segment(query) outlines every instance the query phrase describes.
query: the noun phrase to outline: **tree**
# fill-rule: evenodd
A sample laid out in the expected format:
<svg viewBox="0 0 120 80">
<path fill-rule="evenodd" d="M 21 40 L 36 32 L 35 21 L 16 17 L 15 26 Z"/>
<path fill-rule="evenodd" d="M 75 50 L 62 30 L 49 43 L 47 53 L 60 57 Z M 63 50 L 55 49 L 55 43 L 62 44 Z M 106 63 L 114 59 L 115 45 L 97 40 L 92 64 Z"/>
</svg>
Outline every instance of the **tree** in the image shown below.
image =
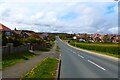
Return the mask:
<svg viewBox="0 0 120 80">
<path fill-rule="evenodd" d="M 111 40 L 109 35 L 105 35 L 103 38 L 103 41 L 106 42 L 110 42 Z"/>
</svg>

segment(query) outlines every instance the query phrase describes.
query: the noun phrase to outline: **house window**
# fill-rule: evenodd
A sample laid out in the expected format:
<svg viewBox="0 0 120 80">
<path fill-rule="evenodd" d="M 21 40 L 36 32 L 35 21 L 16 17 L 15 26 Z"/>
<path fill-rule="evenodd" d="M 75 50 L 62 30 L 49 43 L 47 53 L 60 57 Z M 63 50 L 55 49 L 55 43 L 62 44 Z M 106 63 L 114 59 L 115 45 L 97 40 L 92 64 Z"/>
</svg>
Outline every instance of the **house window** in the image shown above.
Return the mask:
<svg viewBox="0 0 120 80">
<path fill-rule="evenodd" d="M 10 32 L 6 32 L 5 34 L 10 36 Z"/>
</svg>

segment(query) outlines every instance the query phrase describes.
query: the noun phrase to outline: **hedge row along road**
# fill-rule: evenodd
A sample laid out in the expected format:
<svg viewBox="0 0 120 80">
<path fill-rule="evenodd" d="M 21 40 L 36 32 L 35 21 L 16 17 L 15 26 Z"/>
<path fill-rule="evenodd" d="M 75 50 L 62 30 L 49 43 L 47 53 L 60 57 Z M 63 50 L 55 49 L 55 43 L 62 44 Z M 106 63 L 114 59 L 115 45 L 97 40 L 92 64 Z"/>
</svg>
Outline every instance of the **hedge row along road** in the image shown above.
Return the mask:
<svg viewBox="0 0 120 80">
<path fill-rule="evenodd" d="M 116 56 L 118 56 L 119 50 L 117 42 L 116 44 L 108 43 L 86 43 L 74 42 L 70 42 L 70 44 L 79 48 L 90 50 L 101 52 L 103 52 L 105 55 L 105 53 L 109 55 Z"/>
</svg>

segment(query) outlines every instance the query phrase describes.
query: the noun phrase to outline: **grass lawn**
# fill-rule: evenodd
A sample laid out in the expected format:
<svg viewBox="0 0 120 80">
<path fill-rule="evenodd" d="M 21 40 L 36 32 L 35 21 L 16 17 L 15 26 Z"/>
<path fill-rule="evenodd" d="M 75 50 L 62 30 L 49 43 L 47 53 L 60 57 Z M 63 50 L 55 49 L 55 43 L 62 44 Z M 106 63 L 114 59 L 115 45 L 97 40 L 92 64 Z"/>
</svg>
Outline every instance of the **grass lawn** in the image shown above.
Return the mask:
<svg viewBox="0 0 120 80">
<path fill-rule="evenodd" d="M 30 53 L 20 53 L 16 54 L 18 53 L 14 54 L 13 54 L 2 57 L 2 68 L 4 69 L 5 68 L 13 65 L 24 60 L 27 60 L 35 56 L 35 54 L 33 53 L 28 52 Z"/>
<path fill-rule="evenodd" d="M 44 60 L 34 68 L 23 77 L 22 76 L 22 80 L 27 80 L 32 78 L 36 78 L 41 79 L 39 78 L 43 79 L 41 78 L 47 78 L 51 79 L 55 78 L 56 74 L 56 72 L 58 64 L 59 61 L 55 58 L 47 57 L 49 58 L 47 58 Z"/>
<path fill-rule="evenodd" d="M 73 42 L 71 41 L 70 43 L 71 45 L 79 48 L 88 50 L 99 53 L 108 55 L 116 57 L 119 57 L 119 53 L 118 55 L 119 51 L 119 48 L 118 43 L 87 43 L 77 42 Z"/>
</svg>

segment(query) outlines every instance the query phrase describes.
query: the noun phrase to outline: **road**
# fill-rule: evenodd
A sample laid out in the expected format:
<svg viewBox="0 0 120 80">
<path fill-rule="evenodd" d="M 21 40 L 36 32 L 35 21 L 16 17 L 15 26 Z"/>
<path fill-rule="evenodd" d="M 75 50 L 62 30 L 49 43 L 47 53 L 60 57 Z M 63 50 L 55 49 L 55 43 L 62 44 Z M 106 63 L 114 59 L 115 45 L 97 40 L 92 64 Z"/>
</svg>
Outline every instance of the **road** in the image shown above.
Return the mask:
<svg viewBox="0 0 120 80">
<path fill-rule="evenodd" d="M 111 60 L 108 58 L 102 57 L 92 54 L 90 54 L 87 52 L 82 51 L 74 48 L 68 45 L 62 41 L 57 37 L 57 40 L 59 45 L 61 49 L 61 65 L 60 78 L 105 78 L 105 80 L 108 78 L 110 80 L 110 78 L 118 78 L 118 61 Z"/>
</svg>

